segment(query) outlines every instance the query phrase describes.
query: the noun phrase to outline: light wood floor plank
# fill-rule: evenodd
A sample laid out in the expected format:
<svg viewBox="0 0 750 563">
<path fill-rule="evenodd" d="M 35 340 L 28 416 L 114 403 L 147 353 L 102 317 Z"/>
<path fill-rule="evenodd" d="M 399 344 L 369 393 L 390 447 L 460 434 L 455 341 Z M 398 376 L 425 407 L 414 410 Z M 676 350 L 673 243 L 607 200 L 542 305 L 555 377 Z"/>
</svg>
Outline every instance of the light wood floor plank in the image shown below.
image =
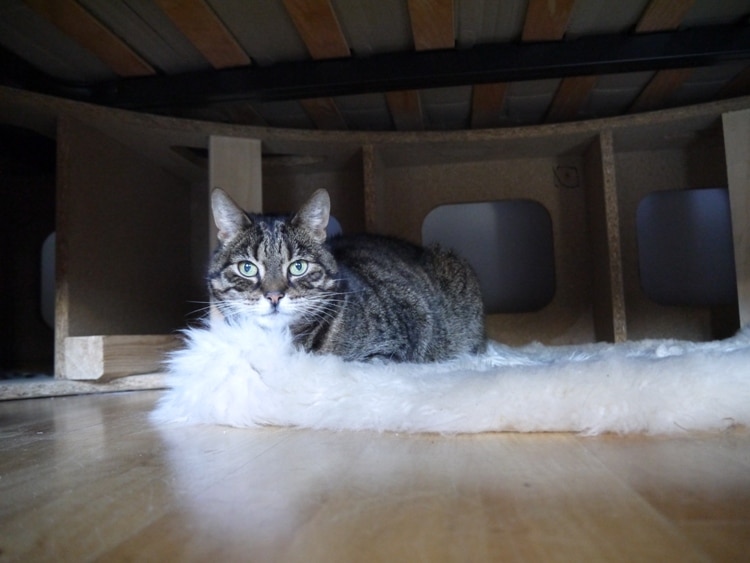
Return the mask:
<svg viewBox="0 0 750 563">
<path fill-rule="evenodd" d="M 154 427 L 147 418 L 161 391 L 134 392 L 0 403 L 0 560 L 172 560 L 327 561 L 731 561 L 748 552 L 750 523 L 750 432 L 739 430 L 719 435 L 689 435 L 671 438 L 613 437 L 586 438 L 567 434 L 490 434 L 474 436 L 409 435 L 343 432 L 339 433 L 278 428 L 240 429 L 217 427 Z"/>
</svg>

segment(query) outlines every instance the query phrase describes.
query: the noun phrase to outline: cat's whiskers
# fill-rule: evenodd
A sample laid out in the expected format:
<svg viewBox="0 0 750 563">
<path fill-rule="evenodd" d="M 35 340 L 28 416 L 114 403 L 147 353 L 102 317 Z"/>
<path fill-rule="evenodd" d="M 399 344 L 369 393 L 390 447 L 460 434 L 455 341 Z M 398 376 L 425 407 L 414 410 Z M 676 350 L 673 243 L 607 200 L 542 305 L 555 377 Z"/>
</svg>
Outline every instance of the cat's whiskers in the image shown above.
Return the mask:
<svg viewBox="0 0 750 563">
<path fill-rule="evenodd" d="M 331 321 L 336 317 L 337 312 L 336 308 L 330 306 L 324 303 L 310 303 L 306 306 L 301 308 L 300 317 L 308 321 L 324 320 Z"/>
</svg>

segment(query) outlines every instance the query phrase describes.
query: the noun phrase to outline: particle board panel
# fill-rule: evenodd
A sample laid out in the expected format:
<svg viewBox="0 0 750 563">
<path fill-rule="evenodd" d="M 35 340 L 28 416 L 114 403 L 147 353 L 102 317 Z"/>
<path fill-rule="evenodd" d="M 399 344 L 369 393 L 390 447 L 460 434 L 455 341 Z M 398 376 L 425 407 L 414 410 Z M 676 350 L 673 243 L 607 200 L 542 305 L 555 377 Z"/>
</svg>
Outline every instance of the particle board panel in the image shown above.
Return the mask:
<svg viewBox="0 0 750 563">
<path fill-rule="evenodd" d="M 190 300 L 196 294 L 191 273 L 190 240 L 191 236 L 190 185 L 131 151 L 109 136 L 73 118 L 60 117 L 58 130 L 57 221 L 56 376 L 65 377 L 65 338 L 72 336 L 123 334 L 166 334 L 183 327 L 191 308 Z"/>
<path fill-rule="evenodd" d="M 740 322 L 742 327 L 750 322 L 750 232 L 749 228 L 750 222 L 750 163 L 747 158 L 750 153 L 750 111 L 744 110 L 724 114 L 723 121 L 726 161 L 731 207 L 739 306 Z"/>
<path fill-rule="evenodd" d="M 153 373 L 161 370 L 167 354 L 180 346 L 181 340 L 175 335 L 96 335 L 92 336 L 69 337 L 65 339 L 66 368 L 66 378 L 73 380 L 84 380 L 104 382 L 131 375 Z"/>
<path fill-rule="evenodd" d="M 529 0 L 522 36 L 522 41 L 555 41 L 563 38 L 567 29 L 575 2 L 575 0 Z"/>
<path fill-rule="evenodd" d="M 196 48 L 211 64 L 215 69 L 219 69 L 251 65 L 251 60 L 207 3 L 203 0 L 154 0 L 161 8 L 179 30 L 187 37 Z"/>
<path fill-rule="evenodd" d="M 254 139 L 215 136 L 211 136 L 209 140 L 209 188 L 207 196 L 210 200 L 210 192 L 216 188 L 221 188 L 244 210 L 253 213 L 263 213 L 263 179 L 261 149 L 261 141 Z M 215 223 L 209 218 L 209 246 L 214 249 L 217 239 L 217 231 Z M 210 214 L 210 203 L 208 207 Z"/>
<path fill-rule="evenodd" d="M 615 160 L 620 214 L 623 276 L 629 339 L 660 338 L 674 338 L 698 341 L 712 340 L 712 312 L 710 307 L 698 306 L 666 306 L 658 304 L 647 297 L 641 286 L 639 268 L 636 214 L 639 203 L 649 194 L 657 191 L 668 190 L 726 186 L 725 162 L 722 143 L 716 144 L 712 138 L 692 137 L 688 142 L 667 148 L 624 152 L 618 150 L 619 136 L 615 136 L 616 155 Z"/>
<path fill-rule="evenodd" d="M 268 213 L 289 214 L 297 211 L 317 189 L 327 189 L 331 199 L 331 213 L 340 224 L 345 233 L 357 233 L 365 231 L 363 175 L 363 160 L 362 151 L 358 150 L 345 159 L 336 162 L 336 166 L 328 166 L 317 169 L 313 165 L 283 166 L 277 163 L 268 165 L 264 162 L 263 201 L 264 211 Z M 273 159 L 263 159 L 267 162 Z"/>
<path fill-rule="evenodd" d="M 589 236 L 585 227 L 586 219 L 585 183 L 582 152 L 565 156 L 553 152 L 546 155 L 541 151 L 535 158 L 500 158 L 452 162 L 444 155 L 442 164 L 393 166 L 386 155 L 382 193 L 380 197 L 379 232 L 420 243 L 422 224 L 428 213 L 437 206 L 445 204 L 526 199 L 538 202 L 549 212 L 553 227 L 553 242 L 555 258 L 556 292 L 550 304 L 538 311 L 510 314 L 489 315 L 486 322 L 489 336 L 513 346 L 536 341 L 562 344 L 593 341 L 594 333 L 591 312 L 591 289 Z M 558 181 L 558 175 L 568 173 L 572 180 L 564 187 Z M 445 154 L 449 154 L 454 147 L 444 147 Z M 503 155 L 499 149 L 495 155 Z"/>
<path fill-rule="evenodd" d="M 350 233 L 365 228 L 418 240 L 421 221 L 433 205 L 495 199 L 499 197 L 536 198 L 553 214 L 556 254 L 574 258 L 567 280 L 559 308 L 513 319 L 489 319 L 511 338 L 541 339 L 550 343 L 586 342 L 598 338 L 592 318 L 592 260 L 601 253 L 592 249 L 594 238 L 583 227 L 592 208 L 582 190 L 591 188 L 584 172 L 582 186 L 570 191 L 554 177 L 558 166 L 574 166 L 581 173 L 596 160 L 587 150 L 602 131 L 612 130 L 622 253 L 628 338 L 675 337 L 701 340 L 711 338 L 711 312 L 692 309 L 678 314 L 643 303 L 638 291 L 634 227 L 630 223 L 639 198 L 653 189 L 726 185 L 726 165 L 720 125 L 722 113 L 748 108 L 749 99 L 737 99 L 685 108 L 583 122 L 452 132 L 304 131 L 201 122 L 119 111 L 0 88 L 0 120 L 54 136 L 59 121 L 59 230 L 65 233 L 61 244 L 58 304 L 61 315 L 58 336 L 168 333 L 184 324 L 185 314 L 203 294 L 193 268 L 201 259 L 186 241 L 205 238 L 205 212 L 197 222 L 189 209 L 200 199 L 205 211 L 208 170 L 209 137 L 256 138 L 263 144 L 263 165 L 270 171 L 263 192 L 275 210 L 288 210 L 318 186 L 329 188 Z M 244 165 L 247 159 L 241 155 L 228 166 Z M 157 254 L 153 241 L 158 239 L 165 254 Z M 195 164 L 180 154 L 193 154 Z"/>
<path fill-rule="evenodd" d="M 677 29 L 694 4 L 696 0 L 651 0 L 642 15 L 635 29 L 636 33 L 644 33 L 662 31 L 669 29 Z"/>
<path fill-rule="evenodd" d="M 453 0 L 407 0 L 415 51 L 420 51 L 438 49 L 449 49 L 454 47 L 455 41 L 454 4 Z"/>
<path fill-rule="evenodd" d="M 596 341 L 622 342 L 627 339 L 628 332 L 623 284 L 620 224 L 613 138 L 611 131 L 604 131 L 590 148 L 586 160 L 588 222 L 591 235 L 593 298 L 593 310 Z"/>
</svg>

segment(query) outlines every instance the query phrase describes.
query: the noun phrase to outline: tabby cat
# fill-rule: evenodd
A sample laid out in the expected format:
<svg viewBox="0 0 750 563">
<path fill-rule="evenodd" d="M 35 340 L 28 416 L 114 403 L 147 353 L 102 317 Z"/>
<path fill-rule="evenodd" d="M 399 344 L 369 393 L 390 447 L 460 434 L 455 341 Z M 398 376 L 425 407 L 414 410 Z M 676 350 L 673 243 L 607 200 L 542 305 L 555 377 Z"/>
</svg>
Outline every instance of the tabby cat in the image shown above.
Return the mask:
<svg viewBox="0 0 750 563">
<path fill-rule="evenodd" d="M 318 190 L 293 216 L 248 215 L 234 203 L 224 191 L 217 189 L 212 194 L 212 211 L 218 230 L 219 244 L 210 263 L 208 282 L 212 305 L 226 318 L 253 316 L 263 327 L 289 327 L 296 344 L 308 351 L 336 354 L 348 360 L 364 361 L 378 359 L 406 362 L 430 362 L 448 359 L 463 353 L 475 353 L 484 348 L 483 307 L 477 278 L 468 264 L 451 252 L 438 248 L 422 248 L 400 240 L 370 235 L 336 236 L 327 241 L 326 228 L 329 221 L 330 199 L 326 190 Z"/>
</svg>

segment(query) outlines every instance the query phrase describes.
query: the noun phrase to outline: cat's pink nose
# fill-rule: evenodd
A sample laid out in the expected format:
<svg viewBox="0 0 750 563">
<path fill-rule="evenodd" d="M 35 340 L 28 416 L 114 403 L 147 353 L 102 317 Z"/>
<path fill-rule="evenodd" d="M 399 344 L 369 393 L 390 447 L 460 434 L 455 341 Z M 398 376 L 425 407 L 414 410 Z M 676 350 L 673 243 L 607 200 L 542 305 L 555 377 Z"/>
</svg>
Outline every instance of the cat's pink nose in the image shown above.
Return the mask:
<svg viewBox="0 0 750 563">
<path fill-rule="evenodd" d="M 285 295 L 283 292 L 275 291 L 270 291 L 265 294 L 266 298 L 270 301 L 273 306 L 278 306 L 279 302 Z"/>
</svg>

